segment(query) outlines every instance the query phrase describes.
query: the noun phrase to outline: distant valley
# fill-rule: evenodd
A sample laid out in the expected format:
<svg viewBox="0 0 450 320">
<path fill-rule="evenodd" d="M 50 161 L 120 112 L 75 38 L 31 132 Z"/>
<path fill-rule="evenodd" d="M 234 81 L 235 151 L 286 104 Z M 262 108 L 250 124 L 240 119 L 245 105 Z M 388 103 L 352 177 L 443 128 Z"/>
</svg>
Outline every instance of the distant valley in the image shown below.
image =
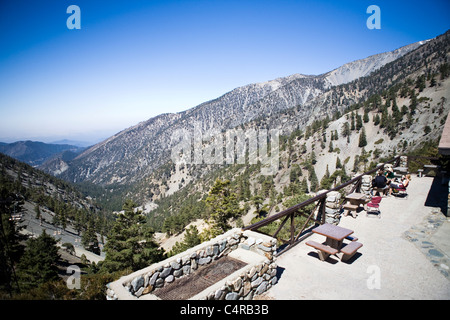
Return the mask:
<svg viewBox="0 0 450 320">
<path fill-rule="evenodd" d="M 65 161 L 70 161 L 76 157 L 79 153 L 86 148 L 74 145 L 55 143 L 51 144 L 35 141 L 27 141 L 20 141 L 12 143 L 0 143 L 0 152 L 35 167 L 39 166 L 50 160 L 57 158 L 60 158 Z"/>
</svg>

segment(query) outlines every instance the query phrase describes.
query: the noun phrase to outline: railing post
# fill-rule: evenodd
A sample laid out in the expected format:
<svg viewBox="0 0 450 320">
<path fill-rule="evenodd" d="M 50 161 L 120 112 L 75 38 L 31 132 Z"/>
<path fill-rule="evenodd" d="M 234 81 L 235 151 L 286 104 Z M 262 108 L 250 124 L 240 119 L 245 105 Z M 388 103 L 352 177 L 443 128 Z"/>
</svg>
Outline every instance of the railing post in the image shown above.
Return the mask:
<svg viewBox="0 0 450 320">
<path fill-rule="evenodd" d="M 290 244 L 292 245 L 294 241 L 295 225 L 294 219 L 295 215 L 295 212 L 293 212 L 290 216 L 291 223 L 290 230 Z"/>
<path fill-rule="evenodd" d="M 322 200 L 321 201 L 319 209 L 321 224 L 325 224 L 326 220 L 325 206 L 326 198 L 325 198 Z"/>
<path fill-rule="evenodd" d="M 356 185 L 355 192 L 360 193 L 361 190 L 360 189 L 361 187 L 362 177 L 360 177 L 357 182 Z"/>
</svg>

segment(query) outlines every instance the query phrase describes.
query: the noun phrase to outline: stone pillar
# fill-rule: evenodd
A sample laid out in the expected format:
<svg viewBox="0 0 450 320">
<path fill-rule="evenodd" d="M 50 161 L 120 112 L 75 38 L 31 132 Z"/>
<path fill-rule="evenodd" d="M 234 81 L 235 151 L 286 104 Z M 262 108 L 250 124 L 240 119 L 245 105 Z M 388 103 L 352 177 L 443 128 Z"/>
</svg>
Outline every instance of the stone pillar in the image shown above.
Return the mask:
<svg viewBox="0 0 450 320">
<path fill-rule="evenodd" d="M 325 222 L 337 225 L 339 223 L 341 214 L 340 205 L 341 194 L 340 193 L 336 191 L 332 191 L 327 194 L 325 205 Z"/>
<path fill-rule="evenodd" d="M 370 199 L 371 195 L 370 190 L 371 192 L 372 182 L 372 176 L 370 175 L 363 175 L 361 179 L 361 187 L 360 189 L 361 193 L 365 194 L 367 199 Z"/>
</svg>

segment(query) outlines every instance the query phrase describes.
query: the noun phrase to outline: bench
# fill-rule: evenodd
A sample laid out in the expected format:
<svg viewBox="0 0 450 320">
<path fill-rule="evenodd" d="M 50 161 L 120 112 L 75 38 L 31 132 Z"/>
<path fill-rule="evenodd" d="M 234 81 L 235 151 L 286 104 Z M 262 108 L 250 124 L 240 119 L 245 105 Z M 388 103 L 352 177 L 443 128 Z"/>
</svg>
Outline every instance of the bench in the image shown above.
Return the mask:
<svg viewBox="0 0 450 320">
<path fill-rule="evenodd" d="M 363 244 L 355 241 L 352 241 L 352 242 L 344 247 L 340 250 L 340 253 L 342 253 L 341 261 L 346 261 L 350 259 L 357 251 L 357 250 L 363 246 Z"/>
<path fill-rule="evenodd" d="M 318 254 L 321 261 L 325 261 L 329 256 L 329 255 L 333 255 L 339 252 L 338 251 L 338 250 L 331 247 L 327 245 L 321 244 L 317 242 L 311 240 L 311 241 L 306 242 L 306 245 L 310 246 L 316 249 L 317 249 Z"/>
<path fill-rule="evenodd" d="M 423 175 L 424 170 L 423 169 L 419 169 L 417 170 L 418 172 L 418 177 L 422 177 Z"/>
<path fill-rule="evenodd" d="M 344 216 L 347 216 L 351 211 L 355 211 L 356 214 L 356 212 L 359 207 L 359 205 L 347 203 L 343 205 L 343 209 L 348 211 L 346 212 L 344 212 Z M 354 217 L 356 217 L 353 214 L 351 215 Z"/>
<path fill-rule="evenodd" d="M 347 236 L 345 239 L 352 241 L 356 241 L 359 239 L 357 237 L 351 236 Z"/>
<path fill-rule="evenodd" d="M 374 187 L 373 190 L 375 193 L 375 195 L 379 195 L 383 196 L 387 194 L 389 190 L 389 188 L 382 188 Z"/>
</svg>

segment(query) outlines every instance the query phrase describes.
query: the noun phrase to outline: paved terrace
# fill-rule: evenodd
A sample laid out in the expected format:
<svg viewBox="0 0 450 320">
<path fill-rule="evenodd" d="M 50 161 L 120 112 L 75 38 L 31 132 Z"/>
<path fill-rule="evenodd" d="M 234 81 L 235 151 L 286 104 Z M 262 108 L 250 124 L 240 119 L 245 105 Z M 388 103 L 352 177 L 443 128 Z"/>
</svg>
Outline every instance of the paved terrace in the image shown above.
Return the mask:
<svg viewBox="0 0 450 320">
<path fill-rule="evenodd" d="M 443 214 L 437 202 L 447 203 L 445 193 L 436 192 L 436 189 L 446 189 L 440 185 L 441 178 L 424 177 L 420 178 L 414 176 L 408 188 L 409 197 L 405 200 L 393 197 L 384 197 L 381 203 L 381 220 L 373 216 L 366 217 L 365 211 L 360 212 L 357 218 L 342 216 L 339 226 L 353 230 L 355 235 L 363 245 L 352 259 L 346 263 L 331 255 L 325 262 L 320 261 L 314 249 L 306 245 L 304 240 L 277 258 L 276 262 L 279 267 L 279 282 L 264 295 L 266 299 L 286 300 L 297 299 L 437 299 L 445 300 L 450 298 L 450 219 Z M 322 242 L 326 239 L 316 233 L 306 239 Z M 375 279 L 379 271 L 379 289 Z"/>
</svg>

